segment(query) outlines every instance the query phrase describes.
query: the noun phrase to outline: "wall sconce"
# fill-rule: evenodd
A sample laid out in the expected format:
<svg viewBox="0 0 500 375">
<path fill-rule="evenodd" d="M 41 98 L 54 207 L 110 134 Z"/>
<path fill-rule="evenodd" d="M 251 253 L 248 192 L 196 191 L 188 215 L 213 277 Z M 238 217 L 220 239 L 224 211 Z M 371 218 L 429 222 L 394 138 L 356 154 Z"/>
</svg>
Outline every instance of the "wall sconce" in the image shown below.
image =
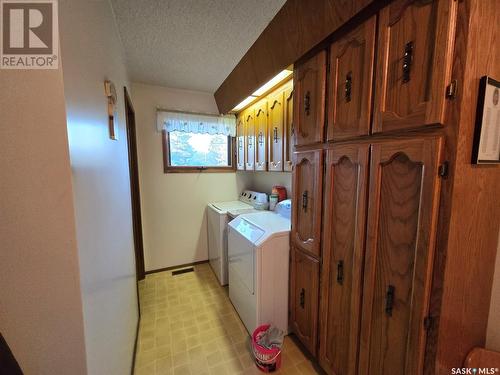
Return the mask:
<svg viewBox="0 0 500 375">
<path fill-rule="evenodd" d="M 104 82 L 105 94 L 108 100 L 108 117 L 109 137 L 113 140 L 117 140 L 115 132 L 114 119 L 115 119 L 116 109 L 117 97 L 116 90 L 114 85 L 111 81 L 107 80 Z"/>
</svg>

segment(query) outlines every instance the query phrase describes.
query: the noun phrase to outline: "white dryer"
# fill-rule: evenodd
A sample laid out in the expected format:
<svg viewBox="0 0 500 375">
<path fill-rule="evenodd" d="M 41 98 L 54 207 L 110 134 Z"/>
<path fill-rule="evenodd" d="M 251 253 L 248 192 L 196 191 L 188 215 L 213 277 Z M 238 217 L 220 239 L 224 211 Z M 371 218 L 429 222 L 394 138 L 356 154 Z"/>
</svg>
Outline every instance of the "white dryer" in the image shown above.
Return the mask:
<svg viewBox="0 0 500 375">
<path fill-rule="evenodd" d="M 286 333 L 288 329 L 288 285 L 289 263 L 289 236 L 291 224 L 289 219 L 290 201 L 280 202 L 280 209 L 276 213 L 268 211 L 257 213 L 244 214 L 237 217 L 228 224 L 229 287 L 229 297 L 250 334 L 261 324 L 273 324 Z"/>
<path fill-rule="evenodd" d="M 268 203 L 267 198 L 267 194 L 245 190 L 239 195 L 239 200 L 235 201 L 219 202 L 209 203 L 207 211 L 208 247 L 209 262 L 221 285 L 226 285 L 228 281 L 227 248 L 227 224 L 229 220 L 228 212 L 236 212 L 241 213 L 253 211 L 257 208 L 260 209 L 267 209 Z"/>
</svg>

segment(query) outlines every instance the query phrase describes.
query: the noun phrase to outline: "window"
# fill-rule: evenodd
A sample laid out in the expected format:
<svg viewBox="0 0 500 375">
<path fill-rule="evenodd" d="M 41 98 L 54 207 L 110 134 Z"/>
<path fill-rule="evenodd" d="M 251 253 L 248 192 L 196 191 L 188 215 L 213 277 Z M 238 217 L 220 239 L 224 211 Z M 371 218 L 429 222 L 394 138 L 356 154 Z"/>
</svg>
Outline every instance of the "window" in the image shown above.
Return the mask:
<svg viewBox="0 0 500 375">
<path fill-rule="evenodd" d="M 169 131 L 163 130 L 163 137 L 164 169 L 165 173 L 180 172 L 198 172 L 202 171 L 217 172 L 230 172 L 234 171 L 232 147 L 233 142 L 232 137 L 220 134 L 207 134 L 179 131 Z"/>
</svg>

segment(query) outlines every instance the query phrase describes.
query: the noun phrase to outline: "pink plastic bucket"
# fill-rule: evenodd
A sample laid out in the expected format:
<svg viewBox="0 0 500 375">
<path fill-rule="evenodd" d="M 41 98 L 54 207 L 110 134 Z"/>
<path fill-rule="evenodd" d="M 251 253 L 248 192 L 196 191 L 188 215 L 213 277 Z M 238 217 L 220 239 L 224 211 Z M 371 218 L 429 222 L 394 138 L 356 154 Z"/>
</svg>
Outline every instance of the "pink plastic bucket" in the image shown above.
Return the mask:
<svg viewBox="0 0 500 375">
<path fill-rule="evenodd" d="M 261 334 L 267 330 L 271 325 L 262 325 L 255 329 L 252 336 L 252 347 L 256 365 L 262 372 L 268 373 L 273 372 L 279 369 L 281 365 L 281 349 L 277 348 L 268 349 L 258 344 L 258 340 Z"/>
</svg>

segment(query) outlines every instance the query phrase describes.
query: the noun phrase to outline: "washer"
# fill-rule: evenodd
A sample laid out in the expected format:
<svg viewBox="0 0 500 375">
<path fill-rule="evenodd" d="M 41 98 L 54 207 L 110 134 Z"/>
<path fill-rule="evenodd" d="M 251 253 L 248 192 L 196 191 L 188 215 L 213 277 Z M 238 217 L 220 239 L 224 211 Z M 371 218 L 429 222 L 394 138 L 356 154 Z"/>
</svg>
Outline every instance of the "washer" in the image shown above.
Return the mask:
<svg viewBox="0 0 500 375">
<path fill-rule="evenodd" d="M 239 213 L 248 212 L 256 208 L 263 209 L 267 209 L 267 194 L 255 192 L 249 190 L 245 190 L 239 195 L 239 200 L 233 201 L 209 203 L 207 211 L 208 247 L 209 262 L 221 285 L 227 285 L 228 281 L 227 250 L 227 224 L 229 220 L 228 212 L 233 212 L 234 217 Z"/>
<path fill-rule="evenodd" d="M 288 289 L 290 221 L 288 217 L 291 205 L 289 201 L 282 201 L 277 213 L 267 211 L 240 215 L 228 224 L 229 289 L 229 297 L 249 333 L 252 334 L 255 328 L 263 324 L 273 324 L 286 333 L 288 329 Z"/>
</svg>

